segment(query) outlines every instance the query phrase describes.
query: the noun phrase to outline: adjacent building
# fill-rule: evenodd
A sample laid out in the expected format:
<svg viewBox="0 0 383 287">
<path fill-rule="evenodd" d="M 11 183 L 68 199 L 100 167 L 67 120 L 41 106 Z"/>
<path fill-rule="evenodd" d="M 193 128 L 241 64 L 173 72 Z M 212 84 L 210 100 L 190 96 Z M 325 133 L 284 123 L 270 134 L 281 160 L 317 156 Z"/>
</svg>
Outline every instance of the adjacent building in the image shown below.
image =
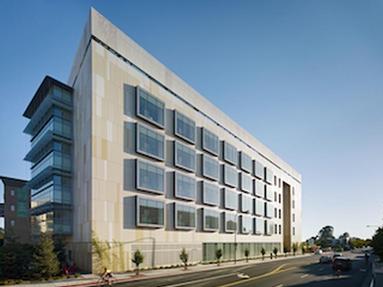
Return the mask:
<svg viewBox="0 0 383 287">
<path fill-rule="evenodd" d="M 269 254 L 276 246 L 280 252 L 290 250 L 293 243 L 301 241 L 301 175 L 260 142 L 148 53 L 96 11 L 92 8 L 67 85 L 47 76 L 43 82 L 23 115 L 31 120 L 24 131 L 31 135 L 31 149 L 25 158 L 32 163 L 31 197 L 32 230 L 35 235 L 43 231 L 50 231 L 67 239 L 69 243 L 70 255 L 77 265 L 85 270 L 92 270 L 95 264 L 91 246 L 92 238 L 108 243 L 111 269 L 118 271 L 132 269 L 131 256 L 139 248 L 145 255 L 144 266 L 150 267 L 179 264 L 179 252 L 183 247 L 187 250 L 191 262 L 214 261 L 217 248 L 223 249 L 223 260 L 244 258 L 244 249 L 249 249 L 251 256 L 259 256 L 263 247 Z"/>
</svg>

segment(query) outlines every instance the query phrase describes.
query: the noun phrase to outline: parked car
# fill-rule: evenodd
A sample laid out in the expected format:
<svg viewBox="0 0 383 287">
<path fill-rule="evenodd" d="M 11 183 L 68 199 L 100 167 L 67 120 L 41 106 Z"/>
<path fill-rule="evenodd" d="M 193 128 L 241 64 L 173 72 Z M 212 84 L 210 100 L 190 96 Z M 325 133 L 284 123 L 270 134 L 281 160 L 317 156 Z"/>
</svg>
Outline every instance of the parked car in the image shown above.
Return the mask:
<svg viewBox="0 0 383 287">
<path fill-rule="evenodd" d="M 336 257 L 333 261 L 333 262 L 332 266 L 333 270 L 337 271 L 338 270 L 343 271 L 347 271 L 352 269 L 352 263 L 351 259 L 344 257 Z"/>
<path fill-rule="evenodd" d="M 332 260 L 331 256 L 323 255 L 322 255 L 319 260 L 319 263 L 323 264 L 324 263 L 331 263 L 332 261 Z"/>
<path fill-rule="evenodd" d="M 315 255 L 320 255 L 324 252 L 320 249 L 317 249 L 315 252 Z"/>
<path fill-rule="evenodd" d="M 342 253 L 334 253 L 333 257 L 332 258 L 333 262 L 337 257 L 341 257 L 342 255 Z"/>
</svg>

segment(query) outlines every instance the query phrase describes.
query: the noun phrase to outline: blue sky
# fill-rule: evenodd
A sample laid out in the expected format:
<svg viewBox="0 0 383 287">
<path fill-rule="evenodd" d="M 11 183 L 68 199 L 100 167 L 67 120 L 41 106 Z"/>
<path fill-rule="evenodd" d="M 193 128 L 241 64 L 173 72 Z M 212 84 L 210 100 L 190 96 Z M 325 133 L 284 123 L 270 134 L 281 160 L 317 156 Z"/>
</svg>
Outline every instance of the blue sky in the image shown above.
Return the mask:
<svg viewBox="0 0 383 287">
<path fill-rule="evenodd" d="M 381 33 L 383 8 L 383 1 L 321 0 L 279 1 L 64 1 L 0 1 L 0 108 L 0 174 L 29 179 L 29 165 L 22 160 L 28 149 L 28 137 L 21 133 L 27 122 L 21 115 L 44 76 L 49 74 L 63 81 L 67 80 L 77 46 L 91 6 L 97 9 L 153 55 L 299 171 L 303 177 L 303 238 L 313 235 L 324 225 L 333 224 L 336 235 L 347 231 L 353 236 L 370 237 L 374 230 L 366 228 L 366 224 L 382 224 L 383 212 L 382 170 L 383 156 L 383 38 Z"/>
</svg>

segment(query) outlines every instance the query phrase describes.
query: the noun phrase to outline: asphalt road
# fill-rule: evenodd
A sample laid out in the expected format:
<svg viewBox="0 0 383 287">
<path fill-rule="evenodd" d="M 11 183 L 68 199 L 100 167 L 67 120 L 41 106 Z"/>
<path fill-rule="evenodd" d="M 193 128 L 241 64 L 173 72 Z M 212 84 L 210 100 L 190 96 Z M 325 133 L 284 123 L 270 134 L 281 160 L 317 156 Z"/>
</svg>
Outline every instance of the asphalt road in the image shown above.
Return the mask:
<svg viewBox="0 0 383 287">
<path fill-rule="evenodd" d="M 228 287 L 237 286 L 244 287 L 248 286 L 267 287 L 298 286 L 329 287 L 327 286 L 348 287 L 361 287 L 367 274 L 367 270 L 363 255 L 364 254 L 344 253 L 344 256 L 351 257 L 353 266 L 351 271 L 341 273 L 339 276 L 334 273 L 330 264 L 319 264 L 319 256 L 313 256 L 301 258 L 294 258 L 281 261 L 273 261 L 260 264 L 254 264 L 243 266 L 234 266 L 221 269 L 188 274 L 188 271 L 181 275 L 171 276 L 153 280 L 149 279 L 136 282 L 118 284 L 113 286 L 139 287 L 156 287 L 214 287 Z M 239 272 L 248 275 L 248 279 L 238 278 Z"/>
</svg>

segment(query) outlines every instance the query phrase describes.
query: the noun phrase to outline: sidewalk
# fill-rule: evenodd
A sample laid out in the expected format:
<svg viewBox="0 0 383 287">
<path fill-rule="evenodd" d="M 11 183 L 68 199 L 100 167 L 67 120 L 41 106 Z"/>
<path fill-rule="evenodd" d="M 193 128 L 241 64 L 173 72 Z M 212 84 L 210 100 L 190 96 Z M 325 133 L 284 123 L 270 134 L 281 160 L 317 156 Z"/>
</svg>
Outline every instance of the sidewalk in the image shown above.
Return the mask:
<svg viewBox="0 0 383 287">
<path fill-rule="evenodd" d="M 140 276 L 135 276 L 134 272 L 130 272 L 115 274 L 113 274 L 114 278 L 114 283 L 130 282 L 143 280 L 154 279 L 168 276 L 181 275 L 187 272 L 188 274 L 211 270 L 215 270 L 229 268 L 235 266 L 239 266 L 254 265 L 272 261 L 283 261 L 288 259 L 312 256 L 311 252 L 310 254 L 291 256 L 286 257 L 282 256 L 276 259 L 265 258 L 265 260 L 259 259 L 251 259 L 247 264 L 245 260 L 238 261 L 235 265 L 233 261 L 221 263 L 219 267 L 215 264 L 200 264 L 193 266 L 188 266 L 188 270 L 183 270 L 183 267 L 168 269 L 144 270 L 140 272 Z M 64 286 L 79 287 L 98 286 L 99 276 L 92 274 L 86 274 L 81 276 L 78 278 L 62 279 L 49 282 L 30 284 L 9 285 L 9 286 L 28 287 L 36 286 L 49 287 L 59 287 Z"/>
</svg>

